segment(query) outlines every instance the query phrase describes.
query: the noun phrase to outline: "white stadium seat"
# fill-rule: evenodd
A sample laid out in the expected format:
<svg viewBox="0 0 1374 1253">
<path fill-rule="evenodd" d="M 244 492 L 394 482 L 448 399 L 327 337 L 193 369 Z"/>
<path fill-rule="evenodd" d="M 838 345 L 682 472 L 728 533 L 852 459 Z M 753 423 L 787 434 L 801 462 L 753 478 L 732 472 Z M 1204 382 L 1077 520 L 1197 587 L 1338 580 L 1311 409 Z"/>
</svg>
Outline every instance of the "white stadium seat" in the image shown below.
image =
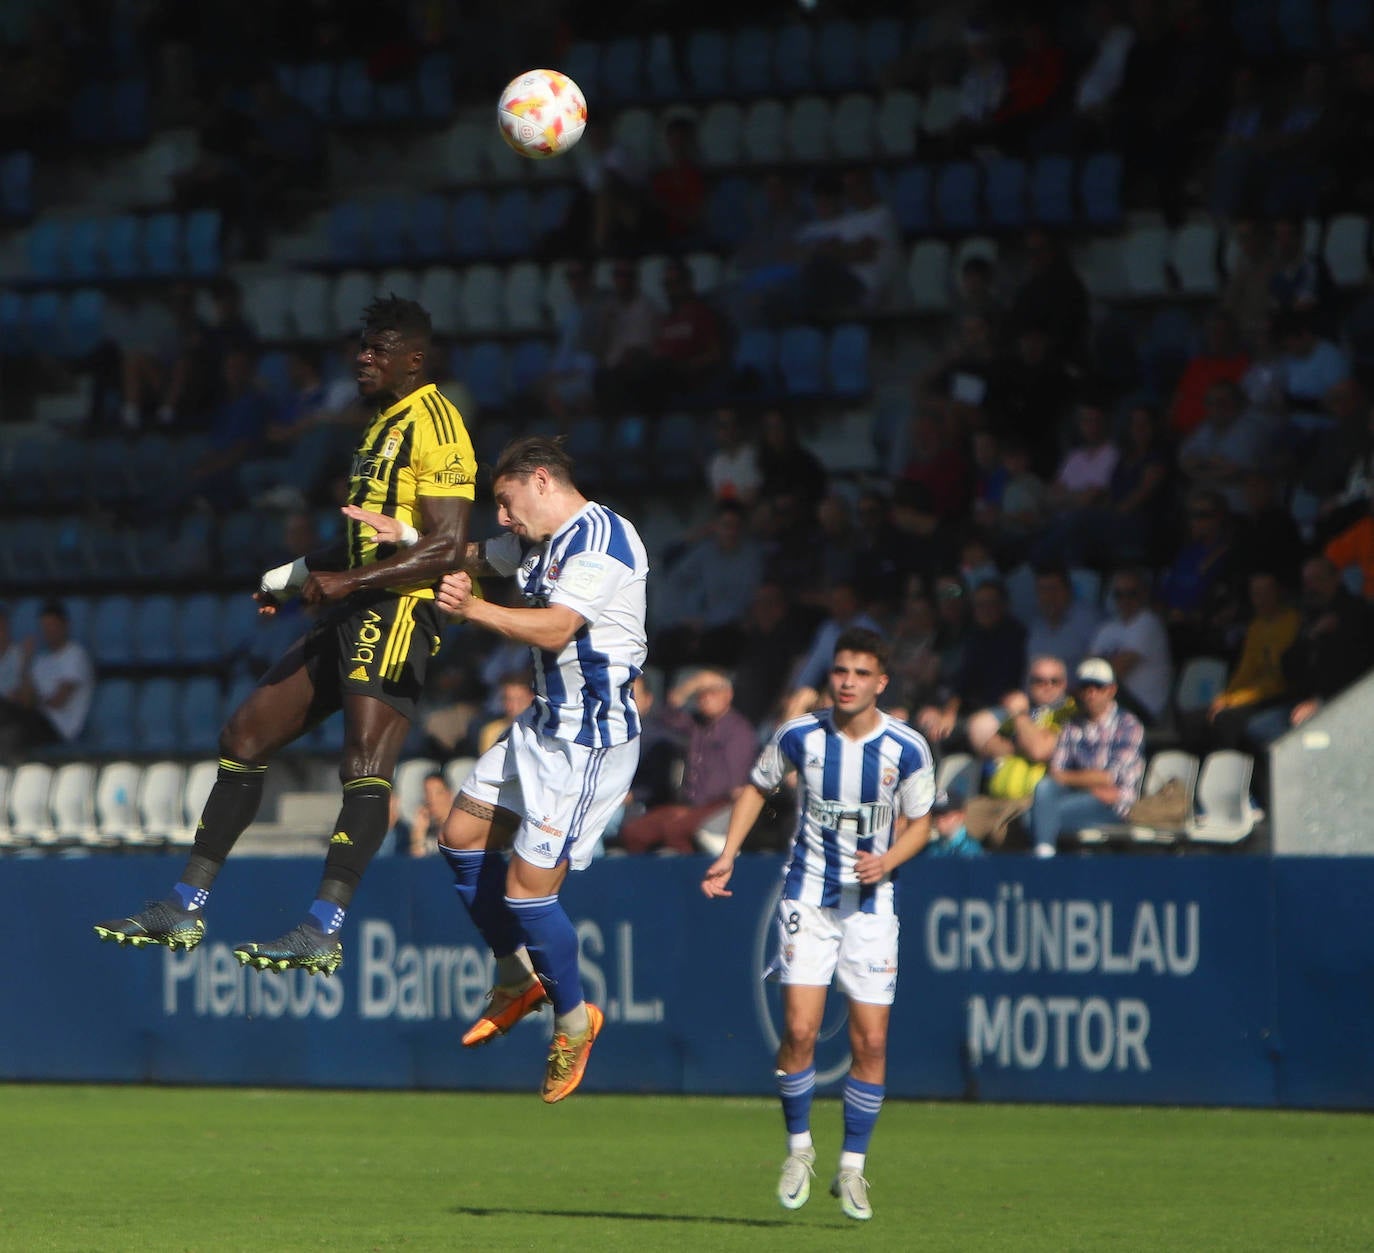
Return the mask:
<svg viewBox="0 0 1374 1253">
<path fill-rule="evenodd" d="M 915 93 L 905 90 L 894 90 L 884 94 L 878 107 L 875 122 L 876 137 L 879 150 L 887 156 L 909 156 L 915 153 L 921 118 L 921 101 Z"/>
<path fill-rule="evenodd" d="M 137 844 L 145 842 L 138 804 L 141 784 L 144 768 L 133 761 L 110 761 L 101 768 L 95 790 L 95 820 L 96 830 L 101 841 L 108 844 Z"/>
<path fill-rule="evenodd" d="M 745 119 L 743 139 L 744 152 L 747 160 L 756 164 L 775 164 L 785 159 L 787 118 L 785 106 L 777 99 L 765 99 L 756 102 L 751 106 Z"/>
<path fill-rule="evenodd" d="M 1170 260 L 1178 276 L 1181 290 L 1190 294 L 1213 294 L 1218 290 L 1219 280 L 1216 261 L 1218 242 L 1217 226 L 1210 222 L 1196 222 L 1184 225 L 1175 232 L 1170 247 Z"/>
<path fill-rule="evenodd" d="M 800 161 L 822 161 L 830 157 L 831 147 L 832 112 L 829 102 L 820 96 L 809 95 L 800 97 L 794 102 L 787 120 L 787 146 L 793 158 Z"/>
<path fill-rule="evenodd" d="M 1325 240 L 1324 257 L 1334 282 L 1339 287 L 1355 287 L 1364 283 L 1369 271 L 1368 252 L 1369 223 L 1364 217 L 1354 214 L 1342 214 L 1331 219 Z"/>
<path fill-rule="evenodd" d="M 830 148 L 835 156 L 846 159 L 865 160 L 873 156 L 875 144 L 875 119 L 876 107 L 873 97 L 863 94 L 850 94 L 840 99 L 831 115 Z"/>
<path fill-rule="evenodd" d="M 159 843 L 179 840 L 185 827 L 184 798 L 186 779 L 186 767 L 179 762 L 168 760 L 154 761 L 145 770 L 139 786 L 137 808 L 141 843 Z"/>
<path fill-rule="evenodd" d="M 506 272 L 502 296 L 505 323 L 508 328 L 519 330 L 539 330 L 545 326 L 545 288 L 542 270 L 536 262 L 524 261 L 512 265 Z"/>
<path fill-rule="evenodd" d="M 416 273 L 410 269 L 393 268 L 382 271 L 377 281 L 377 290 L 380 295 L 395 295 L 404 299 L 418 300 L 419 284 Z"/>
<path fill-rule="evenodd" d="M 331 299 L 332 336 L 343 336 L 360 327 L 363 311 L 376 295 L 378 288 L 376 277 L 371 273 L 360 270 L 348 270 L 339 276 L 334 286 Z"/>
<path fill-rule="evenodd" d="M 434 331 L 442 335 L 454 335 L 462 330 L 461 290 L 461 278 L 458 271 L 452 267 L 440 266 L 426 269 L 421 273 L 419 287 L 419 302 L 430 312 Z"/>
<path fill-rule="evenodd" d="M 500 271 L 494 265 L 480 264 L 469 267 L 463 278 L 461 297 L 461 308 L 464 327 L 469 330 L 481 332 L 501 329 L 504 317 L 503 300 L 503 282 Z"/>
<path fill-rule="evenodd" d="M 1139 226 L 1130 231 L 1122 245 L 1127 290 L 1130 295 L 1140 297 L 1155 297 L 1165 295 L 1168 289 L 1165 269 L 1170 241 L 1169 230 L 1161 225 Z"/>
<path fill-rule="evenodd" d="M 289 298 L 290 319 L 294 335 L 302 339 L 322 340 L 332 338 L 334 334 L 331 307 L 332 281 L 324 275 L 313 273 L 298 273 L 290 279 Z"/>
<path fill-rule="evenodd" d="M 949 285 L 950 251 L 948 243 L 937 240 L 924 240 L 913 246 L 907 272 L 912 304 L 915 309 L 923 311 L 940 311 L 948 309 L 952 303 Z"/>
<path fill-rule="evenodd" d="M 698 127 L 698 145 L 703 164 L 708 167 L 733 165 L 741 162 L 743 147 L 743 113 L 741 107 L 731 102 L 717 102 L 706 109 Z"/>
</svg>

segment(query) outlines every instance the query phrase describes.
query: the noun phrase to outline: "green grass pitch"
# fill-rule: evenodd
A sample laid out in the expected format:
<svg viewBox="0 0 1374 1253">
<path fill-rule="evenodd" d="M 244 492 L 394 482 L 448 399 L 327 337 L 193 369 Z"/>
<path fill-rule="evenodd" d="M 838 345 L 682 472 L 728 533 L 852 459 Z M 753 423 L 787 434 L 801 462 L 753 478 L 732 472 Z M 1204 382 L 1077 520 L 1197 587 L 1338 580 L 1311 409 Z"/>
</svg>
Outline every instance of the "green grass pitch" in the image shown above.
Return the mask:
<svg viewBox="0 0 1374 1253">
<path fill-rule="evenodd" d="M 840 1141 L 840 1109 L 833 1099 L 816 1104 L 817 1177 L 809 1205 L 795 1214 L 782 1211 L 773 1195 L 784 1144 L 780 1113 L 770 1100 L 581 1095 L 547 1108 L 533 1095 L 111 1087 L 0 1086 L 0 1250 L 164 1251 L 413 1250 L 779 1250 L 1150 1250 L 1374 1250 L 1374 1119 L 1368 1115 L 1210 1110 L 887 1103 L 868 1159 L 875 1218 L 864 1225 L 845 1219 L 827 1189 Z"/>
</svg>

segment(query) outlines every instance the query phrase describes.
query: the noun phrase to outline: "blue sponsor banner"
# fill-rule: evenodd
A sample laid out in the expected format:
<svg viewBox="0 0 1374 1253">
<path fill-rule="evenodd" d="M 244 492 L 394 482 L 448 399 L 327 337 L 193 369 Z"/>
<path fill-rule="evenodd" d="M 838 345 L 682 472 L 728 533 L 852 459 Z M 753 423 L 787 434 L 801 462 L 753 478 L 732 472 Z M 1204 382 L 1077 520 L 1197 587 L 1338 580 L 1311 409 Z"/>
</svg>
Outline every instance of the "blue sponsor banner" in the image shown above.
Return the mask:
<svg viewBox="0 0 1374 1253">
<path fill-rule="evenodd" d="M 1373 935 L 1363 920 L 1374 884 L 1374 859 L 1134 858 L 919 860 L 902 875 L 900 981 L 892 1021 L 888 1089 L 893 1096 L 1008 1100 L 1374 1107 Z M 458 1038 L 483 1007 L 492 967 L 438 860 L 374 862 L 345 928 L 346 965 L 335 979 L 245 971 L 230 955 L 234 941 L 278 935 L 298 921 L 318 882 L 318 860 L 231 858 L 209 903 L 207 939 L 190 955 L 98 944 L 89 924 L 161 893 L 179 874 L 180 859 L 154 857 L 0 861 L 0 902 L 13 940 L 0 995 L 0 1078 L 487 1089 L 535 1089 L 552 1024 L 544 1012 L 485 1049 L 462 1050 Z M 762 855 L 738 863 L 729 900 L 709 901 L 698 890 L 707 859 L 607 859 L 571 879 L 563 896 L 578 930 L 586 994 L 608 1013 L 588 1074 L 587 1090 L 769 1093 L 781 1015 L 777 988 L 758 977 L 772 951 L 780 860 Z M 848 1069 L 847 1023 L 840 998 L 832 996 L 816 1058 L 822 1082 L 833 1084 Z"/>
</svg>

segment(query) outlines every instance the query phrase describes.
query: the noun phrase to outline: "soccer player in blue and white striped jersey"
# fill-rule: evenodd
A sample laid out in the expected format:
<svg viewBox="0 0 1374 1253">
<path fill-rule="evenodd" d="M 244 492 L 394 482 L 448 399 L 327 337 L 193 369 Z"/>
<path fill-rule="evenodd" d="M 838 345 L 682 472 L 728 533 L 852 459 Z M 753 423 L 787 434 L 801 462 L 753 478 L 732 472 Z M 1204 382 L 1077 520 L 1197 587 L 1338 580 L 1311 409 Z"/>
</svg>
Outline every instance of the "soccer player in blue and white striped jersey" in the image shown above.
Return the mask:
<svg viewBox="0 0 1374 1253">
<path fill-rule="evenodd" d="M 557 896 L 569 870 L 587 867 L 605 826 L 630 789 L 639 758 L 640 721 L 632 688 L 646 661 L 646 552 L 634 526 L 611 510 L 584 497 L 573 484 L 570 459 L 557 440 L 528 436 L 504 449 L 493 472 L 493 490 L 505 536 L 478 546 L 461 573 L 445 576 L 437 598 L 442 609 L 531 648 L 536 700 L 503 739 L 481 756 L 459 794 L 440 838 L 440 848 L 453 870 L 460 897 L 497 958 L 497 984 L 486 1012 L 463 1039 L 468 1046 L 485 1043 L 551 998 L 556 1022 L 542 1093 L 550 1104 L 570 1094 L 581 1081 L 589 1051 L 604 1021 L 601 1010 L 583 1000 L 577 934 Z M 473 595 L 471 575 L 513 575 L 524 604 L 510 608 Z M 498 852 L 514 829 L 508 869 Z"/>
<path fill-rule="evenodd" d="M 850 628 L 837 639 L 829 682 L 832 707 L 784 722 L 764 750 L 733 809 L 724 850 L 708 870 L 701 887 L 708 897 L 726 896 L 734 862 L 765 801 L 789 772 L 796 771 L 799 813 L 796 833 L 785 868 L 777 919 L 777 954 L 769 971 L 783 983 L 784 1032 L 777 1057 L 777 1080 L 788 1133 L 788 1152 L 778 1187 L 779 1200 L 788 1209 L 800 1208 L 809 1197 L 815 1154 L 809 1122 L 815 1083 L 814 1050 L 832 978 L 848 998 L 852 1066 L 843 1092 L 845 1143 L 831 1189 L 847 1216 L 864 1221 L 872 1216 L 864 1170 L 868 1146 L 883 1101 L 888 1023 L 896 986 L 898 941 L 896 869 L 928 844 L 935 787 L 932 752 L 922 735 L 877 709 L 876 700 L 887 685 L 886 644 L 872 631 Z"/>
</svg>

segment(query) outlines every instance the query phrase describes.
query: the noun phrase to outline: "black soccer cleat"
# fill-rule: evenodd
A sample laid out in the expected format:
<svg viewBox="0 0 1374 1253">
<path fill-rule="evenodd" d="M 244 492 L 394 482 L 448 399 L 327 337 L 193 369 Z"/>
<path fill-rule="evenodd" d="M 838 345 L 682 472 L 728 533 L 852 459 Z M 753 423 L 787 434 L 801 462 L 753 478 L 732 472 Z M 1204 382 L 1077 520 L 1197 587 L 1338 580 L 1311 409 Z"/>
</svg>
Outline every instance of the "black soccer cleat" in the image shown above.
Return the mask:
<svg viewBox="0 0 1374 1253">
<path fill-rule="evenodd" d="M 332 975 L 343 963 L 343 949 L 340 941 L 305 923 L 301 923 L 278 939 L 261 943 L 247 942 L 236 945 L 232 952 L 241 965 L 281 972 L 291 969 L 303 969 L 313 976 L 317 973 Z"/>
<path fill-rule="evenodd" d="M 205 923 L 199 911 L 184 910 L 174 903 L 163 900 L 149 902 L 144 910 L 131 916 L 95 924 L 94 930 L 100 940 L 136 947 L 159 945 L 174 950 L 180 949 L 189 952 L 199 944 L 205 933 Z"/>
</svg>

